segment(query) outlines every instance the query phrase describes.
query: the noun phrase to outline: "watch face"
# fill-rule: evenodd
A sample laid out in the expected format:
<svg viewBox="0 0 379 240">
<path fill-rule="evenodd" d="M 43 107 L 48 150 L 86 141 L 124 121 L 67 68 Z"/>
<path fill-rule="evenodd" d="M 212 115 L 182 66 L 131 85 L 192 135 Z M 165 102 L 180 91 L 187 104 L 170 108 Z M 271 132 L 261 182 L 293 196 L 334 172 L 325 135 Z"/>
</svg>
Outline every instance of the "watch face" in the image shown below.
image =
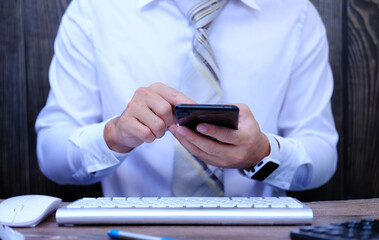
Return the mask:
<svg viewBox="0 0 379 240">
<path fill-rule="evenodd" d="M 264 165 L 251 176 L 251 178 L 260 181 L 264 181 L 273 171 L 279 167 L 279 164 L 276 163 L 272 161 L 267 161 Z"/>
</svg>

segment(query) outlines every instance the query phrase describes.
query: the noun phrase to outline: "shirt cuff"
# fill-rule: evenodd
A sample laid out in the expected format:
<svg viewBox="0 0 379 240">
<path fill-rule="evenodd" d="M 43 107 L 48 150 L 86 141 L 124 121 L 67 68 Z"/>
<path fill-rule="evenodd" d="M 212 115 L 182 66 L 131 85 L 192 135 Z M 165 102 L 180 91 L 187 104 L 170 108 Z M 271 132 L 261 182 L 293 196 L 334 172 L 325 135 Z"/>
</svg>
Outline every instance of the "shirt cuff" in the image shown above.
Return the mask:
<svg viewBox="0 0 379 240">
<path fill-rule="evenodd" d="M 265 133 L 268 138 L 270 142 L 271 151 L 269 157 L 278 161 L 279 161 L 280 165 L 273 173 L 264 180 L 264 182 L 282 189 L 289 190 L 293 190 L 302 189 L 306 187 L 310 182 L 312 175 L 312 169 L 311 165 L 312 161 L 306 152 L 303 146 L 294 139 L 286 138 L 281 137 L 277 135 Z"/>
<path fill-rule="evenodd" d="M 129 154 L 127 153 L 118 153 L 111 150 L 106 143 L 104 137 L 104 130 L 105 126 L 110 119 L 109 120 L 96 124 L 83 127 L 77 130 L 69 139 L 71 146 L 68 150 L 68 156 L 70 167 L 73 173 L 72 177 L 78 180 L 82 180 L 95 177 L 95 178 L 104 176 L 110 173 L 110 169 L 117 167 L 122 161 L 124 161 Z"/>
</svg>

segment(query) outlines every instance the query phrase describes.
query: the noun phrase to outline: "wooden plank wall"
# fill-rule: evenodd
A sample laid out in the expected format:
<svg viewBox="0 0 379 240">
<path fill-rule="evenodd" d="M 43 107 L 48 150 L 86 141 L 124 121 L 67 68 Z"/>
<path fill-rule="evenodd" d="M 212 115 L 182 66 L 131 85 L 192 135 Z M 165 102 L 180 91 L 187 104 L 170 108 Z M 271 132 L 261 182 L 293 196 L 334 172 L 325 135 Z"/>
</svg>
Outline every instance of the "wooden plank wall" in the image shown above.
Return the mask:
<svg viewBox="0 0 379 240">
<path fill-rule="evenodd" d="M 345 180 L 346 184 L 344 189 L 348 197 L 367 197 L 379 195 L 379 126 L 378 122 L 379 118 L 379 0 L 356 0 L 352 1 L 348 1 L 347 16 L 348 16 L 346 41 L 347 45 L 346 67 L 347 85 L 345 101 L 348 103 L 345 110 L 347 119 L 345 130 L 349 133 L 344 151 L 347 157 L 347 164 Z M 358 178 L 352 177 L 357 175 L 356 170 L 359 170 Z"/>
<path fill-rule="evenodd" d="M 82 196 L 101 196 L 101 189 L 98 184 L 91 186 L 60 186 L 45 178 L 39 170 L 35 152 L 36 136 L 34 130 L 34 122 L 38 113 L 44 104 L 49 90 L 48 79 L 48 68 L 53 52 L 53 43 L 60 19 L 71 0 L 1 0 L 0 5 L 0 148 L 0 199 L 23 194 L 46 194 L 61 197 L 65 201 L 71 201 Z M 379 72 L 379 0 L 312 0 L 323 19 L 327 28 L 330 45 L 330 58 L 335 80 L 335 90 L 333 98 L 333 110 L 340 139 L 338 146 L 339 159 L 337 172 L 330 182 L 319 189 L 289 194 L 305 200 L 350 199 L 379 197 Z"/>
<path fill-rule="evenodd" d="M 337 172 L 330 182 L 324 186 L 315 190 L 290 194 L 304 200 L 314 200 L 333 199 L 370 198 L 379 196 L 379 83 L 379 0 L 349 0 L 343 1 L 311 0 L 318 9 L 325 23 L 330 43 L 330 58 L 335 80 L 335 89 L 332 103 L 336 124 L 340 137 L 338 145 L 339 159 Z"/>
<path fill-rule="evenodd" d="M 36 135 L 34 129 L 34 122 L 39 112 L 45 103 L 49 89 L 48 78 L 48 72 L 49 64 L 53 55 L 53 43 L 62 15 L 71 0 L 1 0 L 0 5 L 0 69 L 1 79 L 0 100 L 0 137 L 1 141 L 0 150 L 0 198 L 5 198 L 16 195 L 27 194 L 45 194 L 60 197 L 67 201 L 71 201 L 82 196 L 101 196 L 101 190 L 100 185 L 80 187 L 76 186 L 60 186 L 45 178 L 41 173 L 38 166 L 35 147 L 36 143 Z"/>
</svg>

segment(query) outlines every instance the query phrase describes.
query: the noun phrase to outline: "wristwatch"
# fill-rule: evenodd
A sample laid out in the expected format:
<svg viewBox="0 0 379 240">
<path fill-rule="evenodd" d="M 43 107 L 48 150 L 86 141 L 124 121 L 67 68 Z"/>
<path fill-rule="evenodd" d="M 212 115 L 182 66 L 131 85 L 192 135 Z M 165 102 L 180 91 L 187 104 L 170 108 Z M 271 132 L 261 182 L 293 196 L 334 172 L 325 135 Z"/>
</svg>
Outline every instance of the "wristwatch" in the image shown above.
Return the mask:
<svg viewBox="0 0 379 240">
<path fill-rule="evenodd" d="M 252 167 L 245 169 L 240 169 L 240 173 L 252 179 L 258 180 L 259 181 L 263 181 L 270 175 L 279 167 L 280 163 L 279 161 L 273 158 L 274 157 L 278 157 L 280 148 L 279 142 L 277 141 L 275 137 L 272 136 L 267 134 L 268 135 L 266 135 L 269 141 L 270 145 L 270 155 L 262 159 L 259 163 Z"/>
<path fill-rule="evenodd" d="M 270 174 L 276 170 L 279 166 L 280 165 L 278 161 L 270 158 L 271 157 L 264 157 L 259 163 L 252 167 L 247 169 L 244 169 L 240 170 L 244 175 L 252 179 L 254 179 L 260 181 L 264 181 Z"/>
</svg>

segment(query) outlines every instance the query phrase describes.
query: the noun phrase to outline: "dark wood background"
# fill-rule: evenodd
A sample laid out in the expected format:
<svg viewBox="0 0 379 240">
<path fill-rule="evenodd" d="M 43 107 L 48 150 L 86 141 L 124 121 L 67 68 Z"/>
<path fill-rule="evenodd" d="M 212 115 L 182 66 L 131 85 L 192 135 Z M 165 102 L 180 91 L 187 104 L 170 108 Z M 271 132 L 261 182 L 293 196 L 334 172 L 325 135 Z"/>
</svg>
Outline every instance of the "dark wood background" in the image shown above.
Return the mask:
<svg viewBox="0 0 379 240">
<path fill-rule="evenodd" d="M 49 89 L 48 80 L 48 69 L 53 53 L 53 43 L 61 17 L 71 0 L 0 0 L 0 151 L 0 199 L 23 194 L 45 194 L 60 197 L 65 201 L 71 201 L 84 196 L 101 196 L 101 189 L 99 184 L 91 186 L 60 186 L 46 179 L 41 173 L 38 166 L 35 149 L 36 139 L 34 124 L 36 117 L 46 100 Z M 379 0 L 312 0 L 319 11 L 327 28 L 330 45 L 330 57 L 335 79 L 335 90 L 333 98 L 333 110 L 340 139 L 338 146 L 339 159 L 337 172 L 331 181 L 319 189 L 289 194 L 305 201 L 318 200 L 350 199 L 379 197 L 379 55 Z"/>
</svg>

